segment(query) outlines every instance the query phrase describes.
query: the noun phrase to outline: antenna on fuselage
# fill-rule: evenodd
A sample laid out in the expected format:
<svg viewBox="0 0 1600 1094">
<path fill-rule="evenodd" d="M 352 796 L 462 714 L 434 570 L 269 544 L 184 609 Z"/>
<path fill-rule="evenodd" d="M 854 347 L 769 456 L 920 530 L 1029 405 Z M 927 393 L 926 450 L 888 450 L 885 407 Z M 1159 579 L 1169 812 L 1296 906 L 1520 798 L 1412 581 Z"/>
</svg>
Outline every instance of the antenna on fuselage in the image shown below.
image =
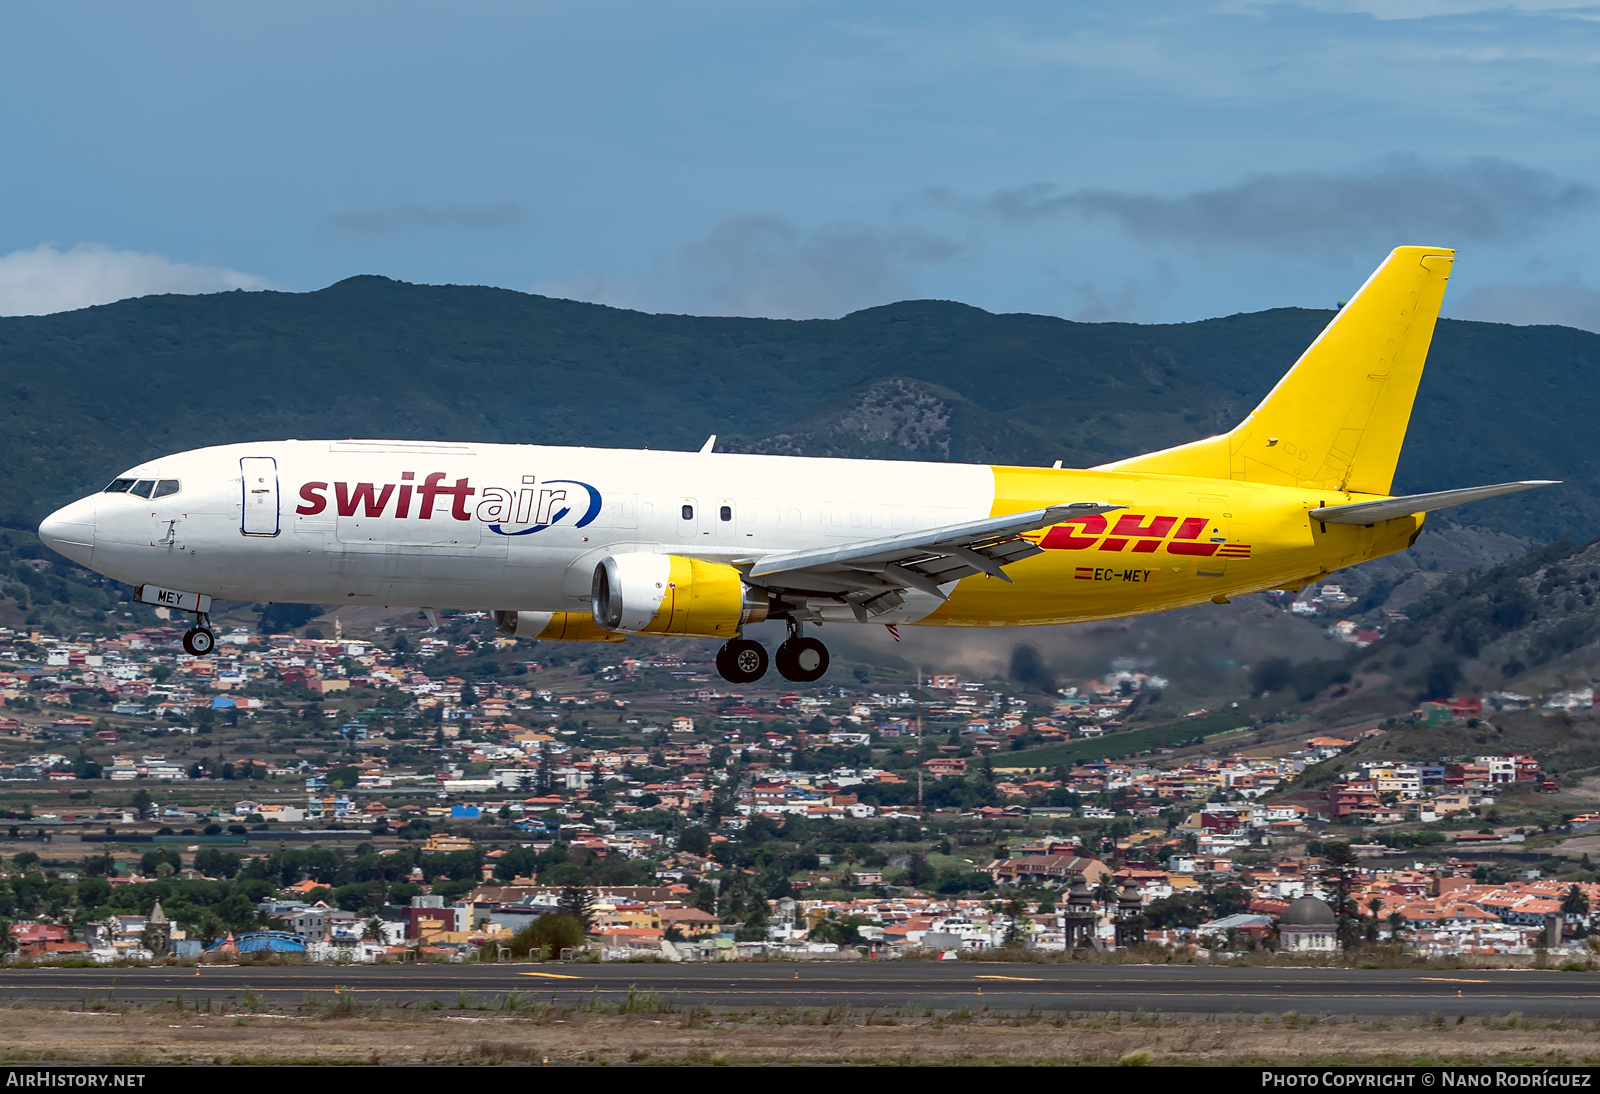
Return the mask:
<svg viewBox="0 0 1600 1094">
<path fill-rule="evenodd" d="M 701 454 L 712 453 L 717 439 L 717 435 L 711 434 L 699 450 Z"/>
</svg>

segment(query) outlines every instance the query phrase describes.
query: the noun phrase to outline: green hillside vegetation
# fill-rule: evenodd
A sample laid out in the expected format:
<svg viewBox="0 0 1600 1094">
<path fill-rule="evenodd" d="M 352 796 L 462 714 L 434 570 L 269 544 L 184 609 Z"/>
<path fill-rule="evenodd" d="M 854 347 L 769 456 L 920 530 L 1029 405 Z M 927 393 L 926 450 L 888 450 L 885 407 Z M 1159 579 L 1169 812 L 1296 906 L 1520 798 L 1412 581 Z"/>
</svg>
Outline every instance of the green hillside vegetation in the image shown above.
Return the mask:
<svg viewBox="0 0 1600 1094">
<path fill-rule="evenodd" d="M 995 755 L 999 766 L 1012 767 L 1047 768 L 1103 759 L 1116 760 L 1159 749 L 1199 743 L 1248 725 L 1248 721 L 1235 712 L 1210 714 L 1173 723 L 1113 733 L 1100 738 L 1082 739 L 1067 743 Z"/>
<path fill-rule="evenodd" d="M 1408 609 L 1409 620 L 1395 627 L 1383 641 L 1348 656 L 1347 670 L 1388 676 L 1394 689 L 1415 700 L 1503 689 L 1534 694 L 1588 683 L 1600 651 L 1600 540 L 1581 548 L 1568 541 L 1558 541 L 1484 572 L 1451 575 Z"/>
<path fill-rule="evenodd" d="M 40 629 L 55 635 L 108 634 L 116 632 L 118 623 L 148 624 L 157 622 L 151 608 L 125 603 L 131 596 L 131 588 L 64 560 L 43 546 L 32 533 L 0 530 L 0 626 L 24 630 Z"/>
<path fill-rule="evenodd" d="M 1600 770 L 1600 712 L 1496 711 L 1490 702 L 1482 718 L 1463 725 L 1429 726 L 1411 723 L 1411 712 L 1424 700 L 1504 691 L 1527 697 L 1535 706 L 1551 692 L 1590 685 L 1600 671 L 1600 540 L 1583 547 L 1561 540 L 1484 571 L 1449 575 L 1408 608 L 1409 620 L 1392 621 L 1388 636 L 1364 649 L 1332 647 L 1330 655 L 1298 659 L 1278 655 L 1260 656 L 1231 673 L 1217 674 L 1210 688 L 1216 701 L 1237 698 L 1238 708 L 1196 719 L 1149 724 L 1155 708 L 1173 709 L 1165 703 L 1145 702 L 1129 718 L 1147 724 L 1103 737 L 1003 754 L 995 761 L 1006 766 L 1051 767 L 1098 759 L 1123 759 L 1161 748 L 1181 747 L 1244 725 L 1273 734 L 1272 726 L 1303 720 L 1304 735 L 1349 736 L 1358 729 L 1383 725 L 1388 732 L 1362 742 L 1335 762 L 1315 767 L 1295 789 L 1323 784 L 1361 759 L 1429 760 L 1491 752 L 1528 752 L 1563 777 Z M 1258 629 L 1271 610 L 1236 617 L 1229 632 L 1235 636 Z M 1174 613 L 1157 621 L 1165 629 L 1178 632 L 1193 613 Z M 1326 622 L 1282 619 L 1286 626 L 1319 632 Z M 1376 606 L 1357 604 L 1350 613 L 1377 621 Z M 1192 694 L 1205 684 L 1195 677 L 1185 690 Z"/>
<path fill-rule="evenodd" d="M 1467 757 L 1484 754 L 1526 753 L 1538 758 L 1547 775 L 1564 780 L 1600 770 L 1600 721 L 1588 715 L 1576 716 L 1564 713 L 1546 716 L 1538 712 L 1508 712 L 1490 715 L 1476 726 L 1427 726 L 1402 723 L 1386 732 L 1361 742 L 1337 758 L 1312 768 L 1304 779 L 1292 785 L 1292 792 L 1326 785 L 1364 760 L 1423 762 L 1437 762 L 1446 757 Z"/>
<path fill-rule="evenodd" d="M 1254 405 L 1330 319 L 1332 312 L 1289 308 L 1178 325 L 1088 324 L 1030 315 L 997 315 L 949 302 L 915 301 L 869 309 L 838 320 L 784 321 L 652 315 L 489 288 L 420 286 L 358 276 L 317 292 L 148 297 L 59 315 L 0 319 L 0 418 L 8 443 L 0 448 L 0 524 L 29 528 L 54 506 L 95 488 L 137 460 L 175 450 L 249 439 L 352 436 L 690 448 L 717 432 L 725 449 L 1082 466 L 1186 441 L 1229 427 Z M 1600 531 L 1600 464 L 1588 436 L 1600 396 L 1589 381 L 1600 358 L 1600 336 L 1564 328 L 1446 322 L 1441 322 L 1396 486 L 1406 492 L 1535 476 L 1566 479 L 1569 486 L 1482 503 L 1471 511 L 1477 522 L 1545 539 Z"/>
<path fill-rule="evenodd" d="M 1600 719 L 1595 713 L 1496 710 L 1487 702 L 1483 718 L 1463 725 L 1428 726 L 1411 724 L 1408 713 L 1422 700 L 1497 692 L 1520 694 L 1537 706 L 1543 695 L 1592 683 L 1600 656 L 1600 540 L 1581 547 L 1562 540 L 1480 573 L 1450 575 L 1408 609 L 1409 620 L 1396 623 L 1385 638 L 1338 661 L 1262 661 L 1251 668 L 1251 699 L 1241 701 L 1241 713 L 1262 720 L 1308 711 L 1320 726 L 1337 727 L 1383 724 L 1389 732 L 1363 742 L 1336 762 L 1316 768 L 1309 777 L 1310 784 L 1323 783 L 1361 758 L 1419 760 L 1492 752 L 1527 752 L 1539 757 L 1549 770 L 1564 774 L 1600 770 Z"/>
</svg>

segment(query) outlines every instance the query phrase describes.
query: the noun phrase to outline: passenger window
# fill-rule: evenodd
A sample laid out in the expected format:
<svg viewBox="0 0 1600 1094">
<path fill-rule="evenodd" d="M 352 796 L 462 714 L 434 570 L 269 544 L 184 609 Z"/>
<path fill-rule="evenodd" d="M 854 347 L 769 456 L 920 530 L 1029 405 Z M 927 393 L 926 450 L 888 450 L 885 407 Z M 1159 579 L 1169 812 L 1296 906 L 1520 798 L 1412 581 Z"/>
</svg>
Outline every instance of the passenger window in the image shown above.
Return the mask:
<svg viewBox="0 0 1600 1094">
<path fill-rule="evenodd" d="M 108 485 L 103 492 L 110 493 L 115 493 L 126 492 L 134 485 L 136 480 L 129 478 L 118 478 Z"/>
<path fill-rule="evenodd" d="M 169 496 L 178 493 L 180 489 L 180 484 L 179 480 L 158 480 L 153 495 L 154 499 Z"/>
<path fill-rule="evenodd" d="M 139 480 L 135 485 L 130 488 L 129 492 L 139 497 L 149 499 L 155 484 L 155 480 Z"/>
<path fill-rule="evenodd" d="M 689 521 L 694 519 L 694 509 L 692 505 L 684 504 L 681 511 L 681 520 Z"/>
<path fill-rule="evenodd" d="M 720 520 L 726 522 L 732 520 L 732 512 L 731 507 L 727 505 L 720 506 L 719 514 Z"/>
</svg>

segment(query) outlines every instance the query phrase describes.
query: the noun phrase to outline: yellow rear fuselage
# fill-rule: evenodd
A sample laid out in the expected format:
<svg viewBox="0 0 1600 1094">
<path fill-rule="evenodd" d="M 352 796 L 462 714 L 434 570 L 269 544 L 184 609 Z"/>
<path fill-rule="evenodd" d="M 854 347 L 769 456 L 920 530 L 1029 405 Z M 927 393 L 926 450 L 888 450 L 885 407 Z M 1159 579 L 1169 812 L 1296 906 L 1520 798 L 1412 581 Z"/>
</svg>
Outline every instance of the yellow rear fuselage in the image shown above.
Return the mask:
<svg viewBox="0 0 1600 1094">
<path fill-rule="evenodd" d="M 1160 611 L 1272 588 L 1296 588 L 1341 568 L 1408 548 L 1422 527 L 1423 514 L 1367 526 L 1318 523 L 1307 514 L 1311 509 L 1365 499 L 1369 496 L 1238 481 L 1123 472 L 996 467 L 993 516 L 1036 509 L 1067 497 L 1092 497 L 1127 508 L 1028 535 L 1044 552 L 1007 567 L 1013 585 L 983 575 L 962 580 L 945 604 L 920 622 L 926 625 L 1007 626 L 1070 623 Z"/>
</svg>

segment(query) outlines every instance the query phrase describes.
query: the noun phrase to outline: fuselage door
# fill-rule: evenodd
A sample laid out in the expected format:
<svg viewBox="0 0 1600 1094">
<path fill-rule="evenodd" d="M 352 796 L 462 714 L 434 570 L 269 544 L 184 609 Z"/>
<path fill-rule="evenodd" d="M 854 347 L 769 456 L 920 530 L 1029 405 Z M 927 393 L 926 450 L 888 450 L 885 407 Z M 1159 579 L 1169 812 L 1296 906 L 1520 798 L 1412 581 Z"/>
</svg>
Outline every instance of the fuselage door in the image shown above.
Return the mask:
<svg viewBox="0 0 1600 1094">
<path fill-rule="evenodd" d="M 1222 496 L 1210 495 L 1200 495 L 1195 497 L 1195 510 L 1207 518 L 1207 522 L 1195 541 L 1204 547 L 1205 553 L 1196 557 L 1196 577 L 1222 578 L 1226 576 L 1229 557 L 1237 557 L 1230 546 L 1231 514 L 1228 510 L 1228 499 Z"/>
<path fill-rule="evenodd" d="M 270 457 L 243 457 L 240 461 L 242 476 L 242 493 L 243 499 L 241 529 L 243 536 L 277 536 L 280 530 L 278 477 L 275 458 Z"/>
<path fill-rule="evenodd" d="M 693 537 L 698 534 L 698 504 L 695 498 L 684 497 L 680 499 L 676 523 L 678 536 L 686 538 Z"/>
</svg>

